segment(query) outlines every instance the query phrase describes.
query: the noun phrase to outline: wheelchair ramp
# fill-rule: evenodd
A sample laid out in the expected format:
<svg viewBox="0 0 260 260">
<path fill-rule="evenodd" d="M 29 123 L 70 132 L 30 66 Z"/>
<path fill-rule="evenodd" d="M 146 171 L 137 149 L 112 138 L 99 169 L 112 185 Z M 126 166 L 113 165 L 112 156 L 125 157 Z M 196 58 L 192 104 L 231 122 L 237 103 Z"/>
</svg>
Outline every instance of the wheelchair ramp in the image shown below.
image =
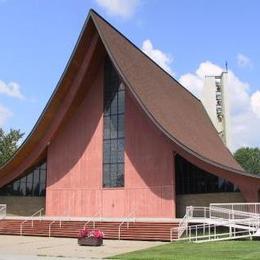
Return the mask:
<svg viewBox="0 0 260 260">
<path fill-rule="evenodd" d="M 184 217 L 180 222 L 178 227 L 171 230 L 172 234 L 177 234 L 177 239 L 172 238 L 171 240 L 187 240 L 191 242 L 201 243 L 203 242 L 218 241 L 247 238 L 251 238 L 255 236 L 260 236 L 260 203 L 225 203 L 221 204 L 212 204 L 208 207 L 196 207 L 190 206 L 186 208 L 186 213 Z"/>
</svg>

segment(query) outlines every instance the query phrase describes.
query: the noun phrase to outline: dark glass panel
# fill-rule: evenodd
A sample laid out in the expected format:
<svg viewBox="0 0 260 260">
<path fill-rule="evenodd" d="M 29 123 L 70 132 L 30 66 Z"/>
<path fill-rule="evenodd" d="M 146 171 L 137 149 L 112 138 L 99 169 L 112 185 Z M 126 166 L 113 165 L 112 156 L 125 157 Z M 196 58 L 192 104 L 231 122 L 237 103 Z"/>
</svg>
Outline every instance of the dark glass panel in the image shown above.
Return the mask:
<svg viewBox="0 0 260 260">
<path fill-rule="evenodd" d="M 118 94 L 118 113 L 121 114 L 125 112 L 125 92 L 123 91 L 119 91 Z"/>
<path fill-rule="evenodd" d="M 104 139 L 110 139 L 110 117 L 105 116 L 104 119 L 104 129 L 103 131 Z"/>
<path fill-rule="evenodd" d="M 46 194 L 46 190 L 45 183 L 40 183 L 39 188 L 40 186 L 39 191 L 39 196 L 45 196 Z"/>
<path fill-rule="evenodd" d="M 20 180 L 18 180 L 14 182 L 13 185 L 13 191 L 15 195 L 19 195 L 20 193 Z"/>
<path fill-rule="evenodd" d="M 117 180 L 117 185 L 119 186 L 123 186 L 124 182 L 124 164 L 122 163 L 123 164 L 118 164 Z"/>
<path fill-rule="evenodd" d="M 33 172 L 29 174 L 26 176 L 26 181 L 28 184 L 28 182 L 32 183 L 33 179 Z"/>
<path fill-rule="evenodd" d="M 187 194 L 206 193 L 229 192 L 239 191 L 233 184 L 213 174 L 211 174 L 197 167 L 178 155 L 176 155 L 175 160 L 175 164 L 176 186 L 176 194 Z"/>
<path fill-rule="evenodd" d="M 124 139 L 119 139 L 118 142 L 118 162 L 123 163 L 124 163 Z"/>
<path fill-rule="evenodd" d="M 26 177 L 24 177 L 21 179 L 20 186 L 20 194 L 24 196 L 26 195 Z"/>
<path fill-rule="evenodd" d="M 108 103 L 105 105 L 104 112 L 105 117 L 106 116 L 110 115 L 110 103 Z M 108 99 L 110 97 L 107 97 L 108 95 L 109 94 L 105 95 L 105 99 Z"/>
<path fill-rule="evenodd" d="M 31 196 L 33 193 L 32 189 L 33 183 L 33 172 L 31 173 L 28 175 L 27 174 L 26 181 L 26 196 Z"/>
<path fill-rule="evenodd" d="M 40 172 L 40 183 L 41 183 L 45 184 L 46 182 L 46 171 L 41 169 Z"/>
<path fill-rule="evenodd" d="M 47 173 L 46 164 L 45 162 L 30 171 L 23 177 L 20 179 L 16 180 L 12 182 L 0 189 L 0 194 L 2 195 L 25 196 L 44 196 L 46 187 L 46 171 Z M 40 191 L 41 188 L 41 193 Z"/>
<path fill-rule="evenodd" d="M 123 138 L 124 136 L 124 115 L 119 115 L 118 118 L 118 136 L 119 138 Z"/>
<path fill-rule="evenodd" d="M 114 115 L 110 117 L 110 138 L 113 139 L 117 138 L 117 119 L 118 121 L 117 115 Z"/>
<path fill-rule="evenodd" d="M 111 149 L 110 140 L 104 140 L 103 147 L 103 162 L 106 163 L 110 163 L 111 161 L 110 156 L 111 152 L 110 154 Z"/>
<path fill-rule="evenodd" d="M 110 164 L 104 164 L 103 167 L 103 186 L 105 187 L 109 187 L 110 185 Z"/>
<path fill-rule="evenodd" d="M 110 104 L 111 108 L 110 113 L 113 114 L 117 114 L 117 94 L 113 94 L 115 95 L 112 97 L 111 106 Z"/>
<path fill-rule="evenodd" d="M 47 169 L 47 163 L 45 161 L 40 167 L 40 169 L 46 171 Z"/>
<path fill-rule="evenodd" d="M 112 187 L 116 187 L 117 185 L 116 186 L 117 174 L 117 164 L 111 164 L 110 170 L 111 186 Z"/>
<path fill-rule="evenodd" d="M 119 187 L 124 186 L 124 177 L 123 179 L 124 171 L 124 120 L 125 102 L 125 98 L 124 85 L 120 83 L 120 79 L 117 73 L 108 57 L 107 57 L 105 62 L 104 71 L 104 112 L 103 153 L 103 187 Z"/>
<path fill-rule="evenodd" d="M 125 87 L 123 83 L 120 83 L 119 87 L 119 91 L 122 91 L 123 90 L 124 92 L 125 88 Z"/>
<path fill-rule="evenodd" d="M 39 196 L 39 190 L 40 174 L 40 167 L 36 168 L 33 172 L 33 196 Z"/>
</svg>

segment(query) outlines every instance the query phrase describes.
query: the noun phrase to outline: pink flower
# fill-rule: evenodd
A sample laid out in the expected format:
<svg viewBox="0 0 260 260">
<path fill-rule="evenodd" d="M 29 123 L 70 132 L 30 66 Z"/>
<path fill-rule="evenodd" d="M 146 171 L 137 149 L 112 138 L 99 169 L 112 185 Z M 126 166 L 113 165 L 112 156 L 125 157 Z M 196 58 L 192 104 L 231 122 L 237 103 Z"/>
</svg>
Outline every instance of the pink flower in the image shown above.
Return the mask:
<svg viewBox="0 0 260 260">
<path fill-rule="evenodd" d="M 102 231 L 98 230 L 89 230 L 85 228 L 85 229 L 80 230 L 79 234 L 79 238 L 91 237 L 98 238 L 104 238 L 104 233 Z"/>
<path fill-rule="evenodd" d="M 89 236 L 89 232 L 88 229 L 84 228 L 85 229 L 80 230 L 79 234 L 79 238 L 89 237 L 87 236 Z"/>
</svg>

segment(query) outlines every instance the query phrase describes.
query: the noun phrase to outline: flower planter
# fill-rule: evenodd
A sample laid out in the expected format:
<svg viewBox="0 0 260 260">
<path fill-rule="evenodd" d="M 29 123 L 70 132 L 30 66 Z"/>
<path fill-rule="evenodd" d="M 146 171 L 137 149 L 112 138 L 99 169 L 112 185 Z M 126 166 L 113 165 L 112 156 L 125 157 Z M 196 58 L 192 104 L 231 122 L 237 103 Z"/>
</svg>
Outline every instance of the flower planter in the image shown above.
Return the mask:
<svg viewBox="0 0 260 260">
<path fill-rule="evenodd" d="M 78 238 L 78 244 L 81 246 L 99 246 L 103 245 L 103 240 L 102 238 L 88 237 L 84 237 L 82 238 Z"/>
</svg>

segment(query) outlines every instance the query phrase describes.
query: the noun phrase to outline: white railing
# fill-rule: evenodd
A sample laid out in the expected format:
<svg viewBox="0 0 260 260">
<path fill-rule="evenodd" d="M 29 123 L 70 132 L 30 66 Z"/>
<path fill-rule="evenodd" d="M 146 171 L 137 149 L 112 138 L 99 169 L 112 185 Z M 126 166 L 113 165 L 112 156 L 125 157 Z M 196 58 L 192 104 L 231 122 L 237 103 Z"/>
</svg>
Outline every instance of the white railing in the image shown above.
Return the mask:
<svg viewBox="0 0 260 260">
<path fill-rule="evenodd" d="M 118 240 L 122 239 L 121 238 L 121 228 L 125 223 L 127 226 L 127 230 L 129 227 L 129 223 L 132 218 L 133 223 L 134 221 L 135 223 L 135 211 L 131 211 L 133 212 L 129 213 L 119 225 L 118 232 Z"/>
<path fill-rule="evenodd" d="M 213 239 L 218 240 L 235 239 L 241 237 L 250 237 L 255 234 L 260 227 L 260 214 L 258 214 L 257 208 L 259 203 L 247 203 L 245 206 L 245 203 L 230 203 L 226 204 L 210 204 L 210 208 L 204 207 L 190 207 L 192 206 L 186 208 L 186 214 L 180 223 L 178 228 L 171 228 L 171 240 L 173 240 L 173 231 L 177 232 L 177 239 L 193 241 L 205 242 Z M 216 232 L 223 227 L 229 229 L 229 231 L 225 233 L 221 232 L 222 233 Z M 188 224 L 194 221 L 202 222 L 204 224 L 196 225 L 190 225 Z M 181 239 L 181 237 L 186 229 L 186 237 Z M 250 210 L 245 210 L 248 209 L 248 205 L 250 208 Z M 206 230 L 209 232 L 206 234 Z"/>
<path fill-rule="evenodd" d="M 204 242 L 213 241 L 232 239 L 238 239 L 244 237 L 251 237 L 252 235 L 251 230 L 247 229 L 232 228 L 232 231 L 228 230 L 227 232 L 219 232 L 218 229 L 223 227 L 222 225 L 204 224 L 203 225 L 199 225 L 189 226 L 188 229 L 188 236 L 185 238 L 180 239 L 183 240 L 187 240 L 191 242 L 195 242 L 200 243 Z"/>
<path fill-rule="evenodd" d="M 260 214 L 258 214 L 250 212 L 242 211 L 231 209 L 222 208 L 213 206 L 210 206 L 210 210 L 211 218 L 214 219 L 212 218 L 231 219 L 243 219 L 252 218 L 256 218 L 256 219 L 260 217 Z"/>
<path fill-rule="evenodd" d="M 189 206 L 187 207 L 186 208 L 186 213 L 182 220 L 179 222 L 179 226 L 178 227 L 174 227 L 170 229 L 170 240 L 173 241 L 173 233 L 176 233 L 177 231 L 177 239 L 180 239 L 184 232 L 186 231 L 186 235 L 187 235 L 189 222 L 193 218 L 209 218 L 210 216 L 210 209 L 207 207 L 197 207 Z"/>
<path fill-rule="evenodd" d="M 211 202 L 210 207 L 214 207 L 223 208 L 231 210 L 240 211 L 251 213 L 260 214 L 260 203 L 212 203 Z"/>
<path fill-rule="evenodd" d="M 196 242 L 205 242 L 213 240 L 215 241 L 219 240 L 236 239 L 244 237 L 252 237 L 256 232 L 259 227 L 259 221 L 252 221 L 252 219 L 246 219 L 242 220 L 240 219 L 238 224 L 236 220 L 218 220 L 214 223 L 206 223 L 195 225 L 191 225 L 187 227 L 186 237 L 179 239 L 180 240 L 186 240 Z M 228 229 L 228 232 L 223 232 L 223 228 Z"/>
<path fill-rule="evenodd" d="M 6 204 L 0 204 L 0 219 L 2 219 L 6 217 L 7 208 Z"/>
<path fill-rule="evenodd" d="M 48 231 L 49 237 L 51 237 L 51 228 L 54 223 L 59 222 L 59 227 L 61 228 L 62 223 L 60 222 L 63 220 L 59 219 L 61 220 L 54 220 L 49 224 Z"/>
<path fill-rule="evenodd" d="M 173 241 L 173 232 L 177 232 L 177 238 L 179 239 L 182 235 L 185 230 L 187 230 L 187 228 L 189 221 L 193 214 L 193 208 L 192 206 L 188 206 L 186 209 L 186 213 L 185 215 L 179 223 L 178 227 L 174 227 L 170 229 L 170 240 Z"/>
<path fill-rule="evenodd" d="M 39 215 L 41 219 L 42 215 L 43 210 L 44 212 L 44 208 L 42 208 L 40 209 L 33 214 L 25 220 L 20 224 L 20 235 L 22 235 L 23 230 L 23 226 L 26 222 L 31 221 L 31 227 L 35 226 L 34 225 L 34 217 L 38 215 Z"/>
<path fill-rule="evenodd" d="M 195 206 L 197 207 L 189 206 L 191 207 L 186 207 L 190 209 L 190 218 L 210 218 L 211 215 L 210 208 L 206 207 L 199 207 Z"/>
<path fill-rule="evenodd" d="M 84 224 L 83 229 L 86 229 L 87 225 L 92 222 L 93 224 L 92 228 L 93 227 L 94 230 L 96 222 L 96 218 L 98 217 L 100 223 L 101 221 L 101 214 L 102 216 L 101 211 L 100 209 L 95 215 L 94 213 L 94 216 Z"/>
</svg>

